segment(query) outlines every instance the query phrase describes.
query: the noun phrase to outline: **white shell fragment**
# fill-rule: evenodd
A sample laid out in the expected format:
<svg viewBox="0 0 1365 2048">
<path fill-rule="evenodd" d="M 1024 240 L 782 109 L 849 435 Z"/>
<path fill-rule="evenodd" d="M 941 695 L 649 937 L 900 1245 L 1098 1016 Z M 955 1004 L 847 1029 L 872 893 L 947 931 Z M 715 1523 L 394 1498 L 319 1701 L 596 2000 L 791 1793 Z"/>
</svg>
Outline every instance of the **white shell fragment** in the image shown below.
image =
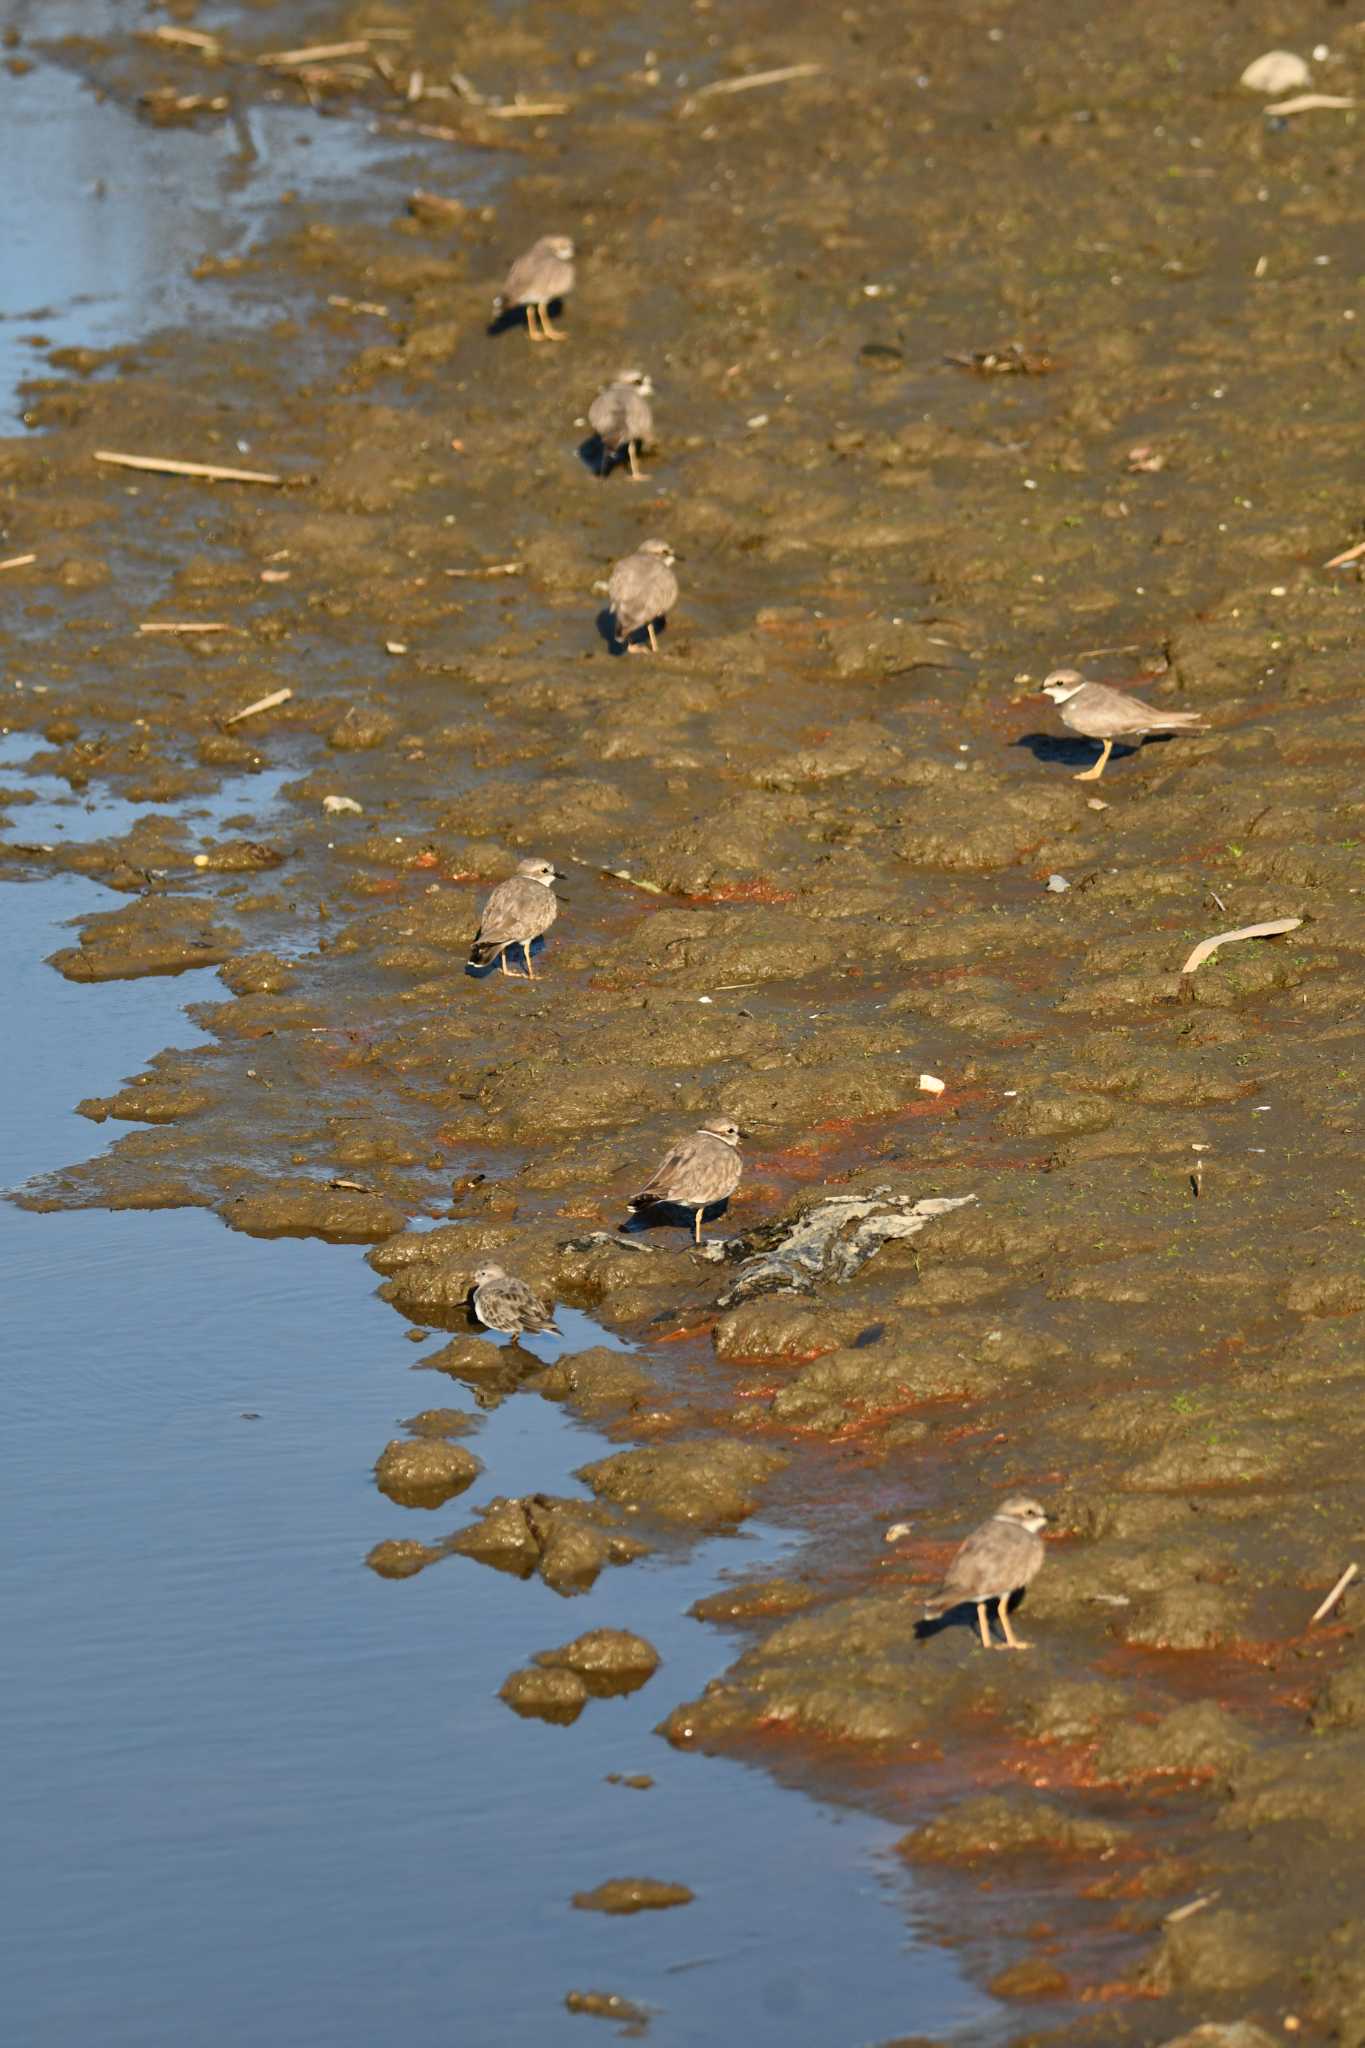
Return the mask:
<svg viewBox="0 0 1365 2048">
<path fill-rule="evenodd" d="M 1046 886 L 1049 892 L 1056 893 L 1063 893 L 1068 891 L 1071 886 L 1068 880 L 1063 876 L 1057 873 L 1048 875 Z"/>
<path fill-rule="evenodd" d="M 1307 85 L 1311 79 L 1311 71 L 1307 62 L 1296 54 L 1283 50 L 1271 50 L 1249 63 L 1241 75 L 1240 84 L 1254 91 L 1274 95 Z"/>
<path fill-rule="evenodd" d="M 945 1091 L 946 1084 L 941 1078 L 929 1073 L 921 1073 L 918 1079 L 918 1086 L 921 1091 L 937 1095 Z"/>
<path fill-rule="evenodd" d="M 353 798 L 338 794 L 327 794 L 322 801 L 324 812 L 330 815 L 347 814 L 362 814 L 363 806 Z"/>
</svg>

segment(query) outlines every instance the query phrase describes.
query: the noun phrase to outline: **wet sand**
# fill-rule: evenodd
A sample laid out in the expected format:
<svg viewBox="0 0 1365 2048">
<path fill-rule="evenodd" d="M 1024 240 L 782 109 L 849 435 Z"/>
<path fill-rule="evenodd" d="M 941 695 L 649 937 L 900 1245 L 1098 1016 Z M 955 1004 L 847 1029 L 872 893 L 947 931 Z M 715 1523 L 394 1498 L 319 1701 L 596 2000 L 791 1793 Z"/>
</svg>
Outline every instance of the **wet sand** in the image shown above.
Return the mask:
<svg viewBox="0 0 1365 2048">
<path fill-rule="evenodd" d="M 1365 41 L 1336 17 L 1047 8 L 1027 23 L 990 7 L 801 17 L 749 5 L 609 16 L 589 8 L 393 15 L 381 75 L 315 79 L 313 122 L 377 156 L 348 191 L 266 196 L 247 248 L 208 248 L 190 321 L 97 359 L 36 364 L 0 474 L 13 622 L 6 726 L 31 747 L 3 777 L 4 873 L 20 883 L 75 870 L 104 889 L 54 960 L 74 985 L 197 972 L 190 1014 L 206 1037 L 81 1103 L 115 1142 L 30 1184 L 28 1209 L 210 1209 L 239 1231 L 368 1245 L 383 1297 L 429 1344 L 456 1402 L 537 1409 L 534 1371 L 493 1370 L 458 1309 L 474 1267 L 492 1256 L 640 1348 L 629 1385 L 593 1355 L 558 1390 L 612 1445 L 583 1462 L 599 1512 L 557 1509 L 564 1478 L 485 1467 L 419 1574 L 433 1588 L 501 1549 L 512 1608 L 568 1555 L 614 1603 L 651 1564 L 609 1554 L 765 1521 L 799 1533 L 804 1607 L 754 1591 L 691 1691 L 666 1667 L 645 1690 L 675 1748 L 724 1752 L 895 1825 L 933 1919 L 995 2002 L 963 2038 L 1027 2029 L 1154 2042 L 1208 2017 L 1362 2039 L 1359 1603 L 1310 1630 L 1314 1606 L 1360 1545 L 1360 1182 L 1354 1063 L 1362 980 L 1358 566 L 1324 567 L 1356 541 L 1353 114 L 1272 118 L 1235 80 L 1260 49 L 1325 41 L 1321 89 L 1360 91 Z M 693 1257 L 679 1228 L 619 1242 L 625 1202 L 670 1135 L 721 1111 L 749 1131 L 747 1177 L 723 1227 L 756 1250 L 829 1191 L 975 1199 L 811 1295 L 719 1307 L 731 1272 Z M 1030 1657 L 987 1660 L 964 1628 L 915 1642 L 916 1597 L 991 1502 L 1021 1483 L 1045 1499 L 1058 1540 L 1027 1605 Z M 287 47 L 304 17 L 226 20 L 224 61 L 121 43 L 50 54 L 118 93 L 221 88 L 249 129 L 273 79 L 232 53 Z M 1071 660 L 1211 727 L 1115 757 L 1102 781 L 1030 687 Z M 479 903 L 522 853 L 548 854 L 573 877 L 531 984 L 463 974 Z M 607 566 L 652 532 L 678 547 L 682 594 L 658 657 L 614 658 L 598 625 Z M 574 232 L 582 262 L 560 349 L 484 330 L 507 259 L 550 228 Z M 593 391 L 630 360 L 660 387 L 647 485 L 595 477 L 578 452 Z M 280 489 L 129 476 L 95 460 L 103 448 L 267 468 Z M 81 847 L 27 829 L 53 783 L 136 808 Z M 1198 939 L 1290 915 L 1302 928 L 1179 974 Z M 692 99 L 705 84 L 798 61 L 821 69 L 765 90 Z M 564 108 L 511 121 L 443 83 L 453 63 L 480 93 Z M 360 11 L 306 24 L 329 42 L 371 26 Z M 140 623 L 197 621 L 231 631 L 140 635 Z M 236 811 L 191 815 L 231 782 Z M 287 704 L 227 722 L 282 687 Z"/>
</svg>

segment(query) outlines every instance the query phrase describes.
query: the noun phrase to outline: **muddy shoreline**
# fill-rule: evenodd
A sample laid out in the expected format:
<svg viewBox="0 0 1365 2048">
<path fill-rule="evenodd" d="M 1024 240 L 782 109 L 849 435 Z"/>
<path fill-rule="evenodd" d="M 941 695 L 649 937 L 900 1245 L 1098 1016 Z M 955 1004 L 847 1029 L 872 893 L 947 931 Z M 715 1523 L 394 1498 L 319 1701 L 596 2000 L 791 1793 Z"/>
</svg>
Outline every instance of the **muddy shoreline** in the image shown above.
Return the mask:
<svg viewBox="0 0 1365 2048">
<path fill-rule="evenodd" d="M 1365 1280 L 1355 1061 L 1364 974 L 1359 569 L 1322 566 L 1359 537 L 1352 113 L 1272 121 L 1235 80 L 1260 49 L 1324 43 L 1323 89 L 1365 91 L 1365 40 L 1332 10 L 1247 8 L 1213 25 L 1168 5 L 1103 20 L 1056 0 L 1027 25 L 992 6 L 788 15 L 747 1 L 734 9 L 477 11 L 387 10 L 383 71 L 312 81 L 313 119 L 377 125 L 445 207 L 281 201 L 245 255 L 204 255 L 223 315 L 80 359 L 35 348 L 21 432 L 0 443 L 0 487 L 10 629 L 0 874 L 16 883 L 71 870 L 109 890 L 51 964 L 78 983 L 216 969 L 222 992 L 190 1009 L 210 1043 L 163 1054 L 81 1112 L 128 1134 L 21 1193 L 26 1209 L 203 1207 L 251 1236 L 319 1236 L 359 1247 L 453 1399 L 564 1401 L 619 1447 L 584 1470 L 593 1503 L 520 1495 L 460 1518 L 478 1452 L 419 1431 L 389 1462 L 422 1523 L 393 1578 L 490 1565 L 564 1586 L 761 1511 L 806 1536 L 798 1573 L 735 1598 L 716 1683 L 659 1711 L 670 1742 L 727 1753 L 905 1824 L 903 1854 L 1011 2033 L 1156 2043 L 1210 2018 L 1365 2042 L 1365 1820 L 1359 1595 L 1314 1629 L 1307 1616 L 1365 1540 L 1360 1475 Z M 843 1281 L 720 1308 L 729 1271 L 694 1257 L 678 1229 L 621 1242 L 625 1200 L 672 1132 L 721 1109 L 753 1135 L 727 1228 L 754 1250 L 829 1193 L 965 1200 Z M 1046 1499 L 1058 1541 L 1027 1603 L 1031 1657 L 986 1660 L 963 1632 L 915 1642 L 916 1597 L 985 1506 L 1022 1482 Z M 365 42 L 373 17 L 278 8 L 226 24 L 217 53 L 132 42 L 44 51 L 116 94 L 222 92 L 239 120 L 281 82 L 240 57 L 302 36 Z M 1098 785 L 1070 779 L 1091 756 L 1022 692 L 1089 648 L 1091 671 L 1207 716 L 1211 731 L 1118 757 Z M 503 1253 L 523 1276 L 641 1346 L 524 1372 L 472 1336 L 460 1305 L 475 1265 Z M 480 901 L 523 852 L 548 854 L 572 876 L 533 984 L 463 974 Z M 653 531 L 678 547 L 683 593 L 657 661 L 614 659 L 596 624 L 607 565 Z M 559 350 L 483 331 L 506 258 L 552 226 L 580 238 L 582 274 Z M 577 453 L 592 392 L 628 359 L 649 367 L 661 394 L 647 485 L 594 477 Z M 264 489 L 111 472 L 101 449 L 260 465 L 286 481 Z M 25 816 L 53 789 L 131 806 L 126 831 L 59 843 Z M 1178 974 L 1191 945 L 1220 929 L 1297 915 L 1299 931 Z M 821 69 L 768 91 L 694 99 L 707 82 L 800 61 Z M 501 119 L 515 93 L 563 111 Z"/>
</svg>

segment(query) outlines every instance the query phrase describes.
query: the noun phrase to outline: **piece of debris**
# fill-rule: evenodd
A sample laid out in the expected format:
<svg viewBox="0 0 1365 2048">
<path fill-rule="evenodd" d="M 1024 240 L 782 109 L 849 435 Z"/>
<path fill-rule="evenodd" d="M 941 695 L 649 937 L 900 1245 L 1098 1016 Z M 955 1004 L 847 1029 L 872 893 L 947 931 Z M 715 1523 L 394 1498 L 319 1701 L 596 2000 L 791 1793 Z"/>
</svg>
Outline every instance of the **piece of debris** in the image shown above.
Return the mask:
<svg viewBox="0 0 1365 2048">
<path fill-rule="evenodd" d="M 1071 885 L 1065 877 L 1057 873 L 1052 873 L 1047 878 L 1046 887 L 1049 892 L 1056 893 L 1064 893 L 1070 890 Z"/>
<path fill-rule="evenodd" d="M 93 460 L 113 465 L 143 471 L 214 481 L 230 481 L 275 486 L 282 485 L 285 480 L 281 475 L 170 458 L 149 457 L 108 450 L 95 450 Z"/>
<path fill-rule="evenodd" d="M 228 623 L 191 621 L 144 621 L 139 624 L 138 633 L 145 635 L 169 634 L 176 635 L 187 635 L 229 633 L 243 633 L 245 629 Z"/>
<path fill-rule="evenodd" d="M 1330 559 L 1324 566 L 1329 569 L 1353 563 L 1365 556 L 1365 539 Z M 0 569 L 14 565 L 10 563 L 0 563 Z M 16 558 L 16 561 L 31 560 L 35 558 Z"/>
<path fill-rule="evenodd" d="M 1135 447 L 1129 450 L 1126 457 L 1127 468 L 1134 473 L 1158 473 L 1165 468 L 1166 460 L 1165 455 L 1144 444 Z"/>
<path fill-rule="evenodd" d="M 341 58 L 369 55 L 371 46 L 368 40 L 354 40 L 346 42 L 312 46 L 263 54 L 254 59 L 260 67 L 283 69 Z"/>
<path fill-rule="evenodd" d="M 918 1086 L 921 1091 L 937 1095 L 945 1091 L 946 1083 L 938 1077 L 929 1073 L 921 1073 L 918 1079 Z"/>
<path fill-rule="evenodd" d="M 395 640 L 389 640 L 385 642 L 385 651 L 392 656 L 400 656 L 405 654 L 409 651 L 407 643 Z"/>
<path fill-rule="evenodd" d="M 944 360 L 951 365 L 963 368 L 980 375 L 1015 375 L 1038 376 L 1051 373 L 1055 367 L 1054 359 L 1046 351 L 1025 349 L 1022 344 L 1012 341 L 997 347 L 967 352 L 949 353 Z"/>
<path fill-rule="evenodd" d="M 1267 106 L 1265 110 L 1266 116 L 1284 118 L 1317 110 L 1350 110 L 1358 104 L 1353 97 L 1310 93 Z"/>
<path fill-rule="evenodd" d="M 257 700 L 222 720 L 223 726 L 230 726 L 246 718 L 274 708 L 289 700 L 293 694 L 292 688 L 284 687 Z"/>
<path fill-rule="evenodd" d="M 343 294 L 336 293 L 328 295 L 326 303 L 330 306 L 351 312 L 383 318 L 388 316 L 389 306 L 377 302 L 361 301 L 353 299 Z"/>
<path fill-rule="evenodd" d="M 1277 49 L 1268 52 L 1250 62 L 1241 74 L 1239 82 L 1248 89 L 1268 95 L 1276 95 L 1308 84 L 1311 80 L 1311 71 L 1307 62 L 1295 53 Z"/>
<path fill-rule="evenodd" d="M 31 553 L 22 554 L 0 561 L 0 572 L 30 565 L 37 560 L 36 553 Z"/>
<path fill-rule="evenodd" d="M 322 804 L 325 813 L 332 815 L 349 814 L 363 815 L 363 806 L 354 798 L 339 794 L 328 794 L 323 797 Z"/>
<path fill-rule="evenodd" d="M 710 98 L 732 95 L 787 82 L 821 73 L 825 67 L 817 62 L 804 62 L 711 83 L 689 94 L 681 103 L 679 109 L 680 114 L 687 114 L 700 102 Z"/>
<path fill-rule="evenodd" d="M 164 125 L 191 120 L 198 115 L 207 113 L 220 114 L 228 111 L 230 104 L 228 95 L 180 94 L 171 86 L 149 89 L 138 96 L 138 106 L 155 124 Z"/>
<path fill-rule="evenodd" d="M 881 1187 L 864 1196 L 834 1196 L 816 1203 L 780 1241 L 741 1262 L 736 1279 L 718 1301 L 722 1310 L 761 1294 L 778 1291 L 807 1292 L 819 1281 L 846 1282 L 890 1240 L 913 1237 L 934 1217 L 975 1202 L 975 1194 L 954 1198 L 912 1198 Z"/>
<path fill-rule="evenodd" d="M 1192 974 L 1223 945 L 1251 939 L 1278 936 L 1299 928 L 1305 922 L 1300 916 L 1285 919 L 1271 920 L 1213 936 L 1201 942 L 1192 950 L 1180 970 L 1183 976 Z"/>
<path fill-rule="evenodd" d="M 1204 1910 L 1222 1894 L 1218 1888 L 1207 1894 L 1199 1896 L 1164 1916 L 1164 1924 L 1168 1926 L 1176 1925 Z"/>
<path fill-rule="evenodd" d="M 449 578 L 477 578 L 506 576 L 520 574 L 525 566 L 520 562 L 516 561 L 469 568 L 447 568 L 444 572 Z"/>
<path fill-rule="evenodd" d="M 1358 1575 L 1359 1568 L 1356 1563 L 1351 1563 L 1345 1570 L 1329 1593 L 1312 1615 L 1310 1625 L 1315 1624 L 1324 1619 Z"/>
</svg>

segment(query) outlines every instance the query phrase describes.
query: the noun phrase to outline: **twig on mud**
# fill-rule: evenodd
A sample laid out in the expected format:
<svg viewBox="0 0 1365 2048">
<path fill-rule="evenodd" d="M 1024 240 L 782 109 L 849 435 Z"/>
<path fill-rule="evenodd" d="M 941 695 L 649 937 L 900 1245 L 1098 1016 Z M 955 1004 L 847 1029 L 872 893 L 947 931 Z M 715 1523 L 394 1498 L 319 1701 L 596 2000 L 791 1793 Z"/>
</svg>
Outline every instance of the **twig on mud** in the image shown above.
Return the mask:
<svg viewBox="0 0 1365 2048">
<path fill-rule="evenodd" d="M 524 564 L 518 561 L 470 568 L 448 568 L 443 572 L 446 576 L 454 578 L 487 578 L 519 574 L 523 572 Z"/>
<path fill-rule="evenodd" d="M 699 101 L 718 96 L 739 93 L 821 73 L 826 67 L 816 62 L 805 62 L 757 73 L 749 73 L 737 78 L 713 82 L 688 95 L 681 103 L 679 111 L 686 114 Z"/>
<path fill-rule="evenodd" d="M 139 39 L 165 46 L 184 49 L 214 60 L 223 54 L 223 45 L 218 37 L 208 33 L 162 23 L 149 31 L 139 31 Z"/>
<path fill-rule="evenodd" d="M 176 622 L 144 621 L 139 624 L 138 632 L 145 635 L 168 634 L 195 634 L 244 633 L 246 629 L 229 623 L 219 622 L 181 621 Z"/>
<path fill-rule="evenodd" d="M 251 716 L 275 708 L 291 698 L 293 694 L 292 688 L 284 687 L 265 696 L 220 721 L 225 728 Z"/>
<path fill-rule="evenodd" d="M 281 475 L 170 458 L 148 457 L 106 450 L 95 450 L 94 459 L 111 465 L 155 473 L 188 477 L 212 481 L 230 481 L 275 486 L 283 484 L 285 480 Z"/>
<path fill-rule="evenodd" d="M 1340 553 L 1324 564 L 1324 567 L 1330 569 L 1349 564 L 1365 556 L 1365 539 L 1344 552 Z"/>
<path fill-rule="evenodd" d="M 389 310 L 388 306 L 377 302 L 358 301 L 341 294 L 329 294 L 326 303 L 330 306 L 356 313 L 372 315 L 378 317 L 387 317 Z"/>
<path fill-rule="evenodd" d="M 1332 1589 L 1311 1617 L 1310 1626 L 1319 1622 L 1326 1616 L 1358 1575 L 1359 1567 L 1353 1562 L 1344 1571 Z"/>
<path fill-rule="evenodd" d="M 487 118 L 507 120 L 556 116 L 568 113 L 572 108 L 572 102 L 567 100 L 525 101 L 515 97 L 512 102 L 500 104 L 484 103 L 481 110 Z"/>
<path fill-rule="evenodd" d="M 1216 1889 L 1209 1893 L 1198 1897 L 1164 1916 L 1164 1924 L 1168 1926 L 1175 1925 L 1193 1916 L 1206 1908 L 1221 1896 L 1221 1889 Z"/>
<path fill-rule="evenodd" d="M 1354 98 L 1316 93 L 1307 93 L 1267 106 L 1263 110 L 1266 116 L 1286 117 L 1315 110 L 1352 109 L 1357 103 Z"/>
<path fill-rule="evenodd" d="M 1182 975 L 1190 975 L 1215 952 L 1226 944 L 1256 938 L 1277 936 L 1299 928 L 1305 922 L 1300 916 L 1263 922 L 1214 936 L 1200 942 L 1191 952 L 1180 970 Z"/>
<path fill-rule="evenodd" d="M 345 57 L 370 55 L 371 43 L 366 39 L 323 45 L 319 45 L 262 54 L 255 59 L 257 65 L 267 68 L 288 68 Z"/>
<path fill-rule="evenodd" d="M 0 561 L 0 571 L 5 571 L 33 564 L 37 559 L 36 553 L 30 552 Z"/>
</svg>

